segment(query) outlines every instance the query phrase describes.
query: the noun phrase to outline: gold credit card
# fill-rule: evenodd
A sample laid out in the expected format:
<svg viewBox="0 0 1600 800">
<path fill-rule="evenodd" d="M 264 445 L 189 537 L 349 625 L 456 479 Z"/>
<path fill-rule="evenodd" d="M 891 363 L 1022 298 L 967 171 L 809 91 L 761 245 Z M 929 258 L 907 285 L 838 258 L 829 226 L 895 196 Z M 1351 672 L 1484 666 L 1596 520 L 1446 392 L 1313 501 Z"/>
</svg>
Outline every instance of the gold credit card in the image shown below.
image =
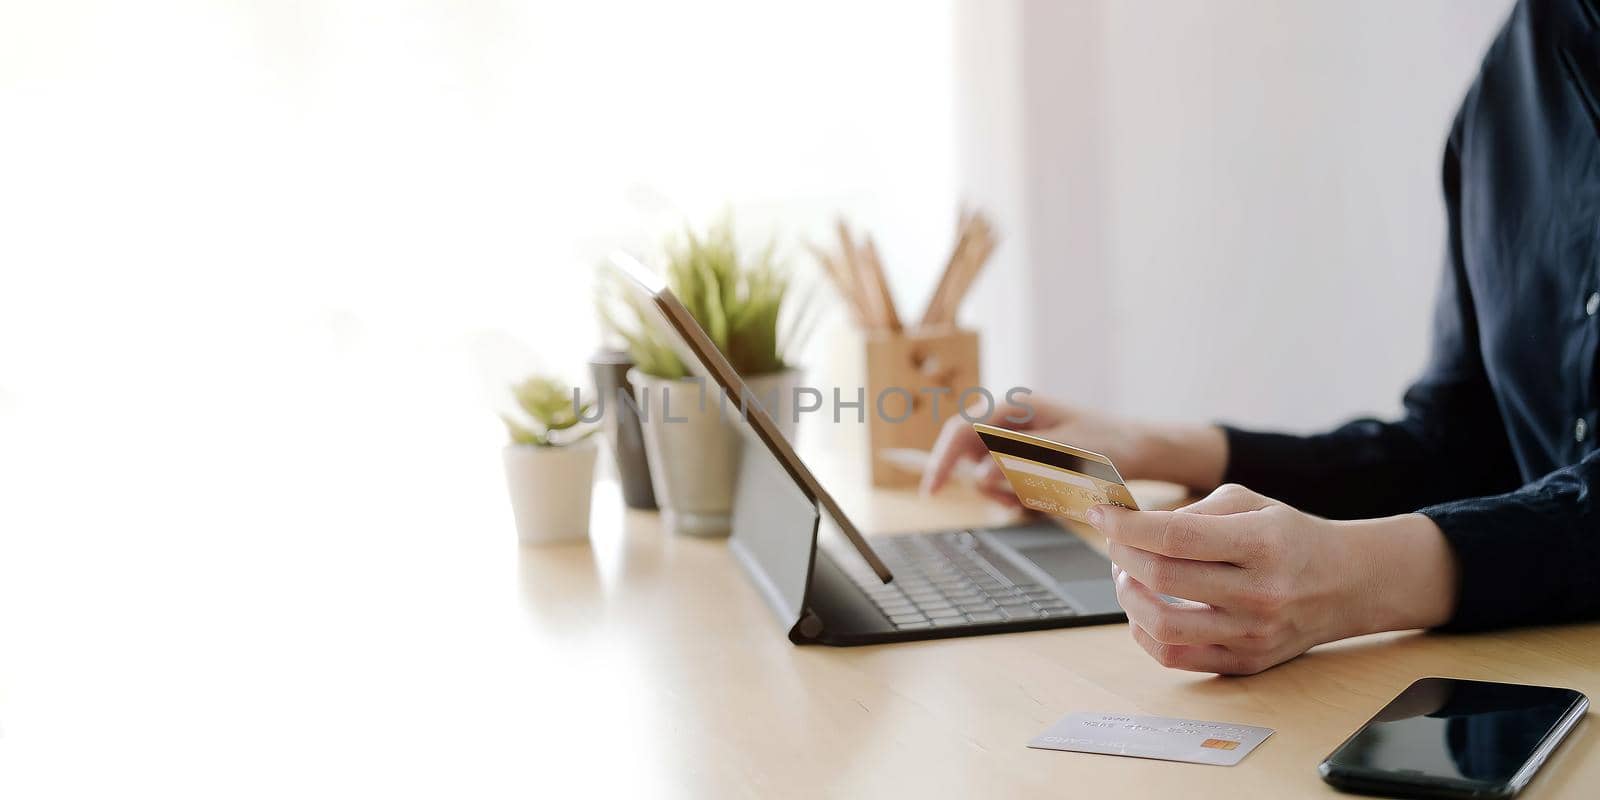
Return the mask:
<svg viewBox="0 0 1600 800">
<path fill-rule="evenodd" d="M 974 428 L 1025 507 L 1082 522 L 1086 521 L 1083 513 L 1092 505 L 1107 504 L 1134 509 L 1138 506 L 1112 462 L 1103 455 L 1027 434 L 975 422 Z"/>
</svg>

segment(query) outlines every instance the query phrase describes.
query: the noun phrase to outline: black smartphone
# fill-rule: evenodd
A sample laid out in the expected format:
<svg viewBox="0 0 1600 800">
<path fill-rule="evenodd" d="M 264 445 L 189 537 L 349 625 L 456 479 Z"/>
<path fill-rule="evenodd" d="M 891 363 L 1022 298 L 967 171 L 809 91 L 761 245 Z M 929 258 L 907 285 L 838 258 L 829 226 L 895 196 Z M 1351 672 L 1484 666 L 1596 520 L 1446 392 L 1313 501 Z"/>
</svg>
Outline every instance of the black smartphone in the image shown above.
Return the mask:
<svg viewBox="0 0 1600 800">
<path fill-rule="evenodd" d="M 1318 767 L 1325 782 L 1350 792 L 1416 798 L 1510 798 L 1519 792 L 1586 711 L 1589 702 L 1582 693 L 1569 689 L 1431 677 L 1414 682 L 1329 755 Z"/>
</svg>

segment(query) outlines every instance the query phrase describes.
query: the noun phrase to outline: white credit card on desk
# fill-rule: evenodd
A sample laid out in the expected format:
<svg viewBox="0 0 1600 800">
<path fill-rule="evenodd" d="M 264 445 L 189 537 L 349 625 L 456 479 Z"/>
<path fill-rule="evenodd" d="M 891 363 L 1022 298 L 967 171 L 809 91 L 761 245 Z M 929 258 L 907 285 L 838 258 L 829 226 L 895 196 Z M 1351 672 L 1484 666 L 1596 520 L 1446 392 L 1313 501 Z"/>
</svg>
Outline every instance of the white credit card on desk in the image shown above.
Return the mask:
<svg viewBox="0 0 1600 800">
<path fill-rule="evenodd" d="M 1028 744 L 1030 748 L 1059 750 L 1227 766 L 1235 765 L 1273 733 L 1270 728 L 1186 719 L 1133 715 L 1081 712 L 1068 715 Z"/>
</svg>

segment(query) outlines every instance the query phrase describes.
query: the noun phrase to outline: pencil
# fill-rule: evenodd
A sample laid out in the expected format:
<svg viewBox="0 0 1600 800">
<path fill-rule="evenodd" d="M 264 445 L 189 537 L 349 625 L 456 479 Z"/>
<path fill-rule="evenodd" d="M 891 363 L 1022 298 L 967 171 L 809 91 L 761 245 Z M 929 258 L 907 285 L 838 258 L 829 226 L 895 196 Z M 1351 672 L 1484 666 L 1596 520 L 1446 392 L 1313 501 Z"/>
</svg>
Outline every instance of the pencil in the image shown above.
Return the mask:
<svg viewBox="0 0 1600 800">
<path fill-rule="evenodd" d="M 883 327 L 892 332 L 901 332 L 902 324 L 879 257 L 874 240 L 867 234 L 862 247 L 861 260 L 867 273 L 870 292 L 874 297 L 876 306 L 880 314 L 880 321 Z"/>
</svg>

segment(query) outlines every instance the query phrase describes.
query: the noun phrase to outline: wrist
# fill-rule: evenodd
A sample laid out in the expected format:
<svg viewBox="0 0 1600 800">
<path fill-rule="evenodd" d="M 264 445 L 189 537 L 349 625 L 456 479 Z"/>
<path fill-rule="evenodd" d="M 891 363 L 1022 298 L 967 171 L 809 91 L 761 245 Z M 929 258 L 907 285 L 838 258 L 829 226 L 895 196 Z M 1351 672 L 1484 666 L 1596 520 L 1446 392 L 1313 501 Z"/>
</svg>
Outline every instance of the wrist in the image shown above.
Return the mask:
<svg viewBox="0 0 1600 800">
<path fill-rule="evenodd" d="M 1334 523 L 1342 528 L 1348 553 L 1336 567 L 1351 577 L 1346 604 L 1351 611 L 1348 622 L 1355 628 L 1344 635 L 1434 627 L 1448 622 L 1454 612 L 1458 577 L 1453 553 L 1438 526 L 1425 515 L 1413 513 L 1384 518 Z"/>
<path fill-rule="evenodd" d="M 1132 451 L 1135 455 L 1127 476 L 1175 483 L 1201 493 L 1210 491 L 1220 485 L 1227 466 L 1227 438 L 1220 428 L 1211 425 L 1143 424 L 1138 426 Z"/>
</svg>

